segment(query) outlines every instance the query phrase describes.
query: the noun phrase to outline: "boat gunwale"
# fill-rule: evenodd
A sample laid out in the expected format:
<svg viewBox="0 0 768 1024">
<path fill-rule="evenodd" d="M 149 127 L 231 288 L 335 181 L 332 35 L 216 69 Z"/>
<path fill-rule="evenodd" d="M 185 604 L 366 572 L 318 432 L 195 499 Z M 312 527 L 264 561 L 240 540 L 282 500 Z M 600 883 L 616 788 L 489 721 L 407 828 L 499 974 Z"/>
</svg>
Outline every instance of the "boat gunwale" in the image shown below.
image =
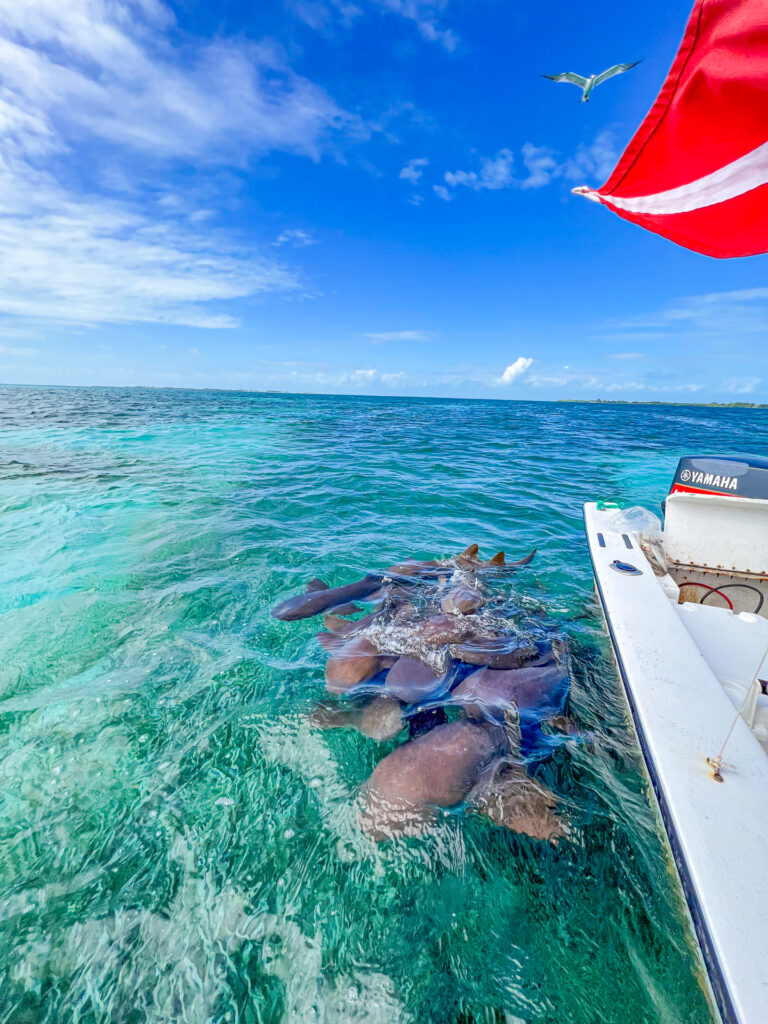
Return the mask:
<svg viewBox="0 0 768 1024">
<path fill-rule="evenodd" d="M 633 696 L 628 677 L 614 632 L 592 553 L 586 516 L 583 521 L 595 587 L 611 644 L 612 650 L 639 744 L 647 774 L 656 802 L 701 953 L 715 1004 L 723 1024 L 741 1024 L 735 1008 L 731 993 L 706 923 L 706 918 L 679 840 L 668 803 Z"/>
</svg>

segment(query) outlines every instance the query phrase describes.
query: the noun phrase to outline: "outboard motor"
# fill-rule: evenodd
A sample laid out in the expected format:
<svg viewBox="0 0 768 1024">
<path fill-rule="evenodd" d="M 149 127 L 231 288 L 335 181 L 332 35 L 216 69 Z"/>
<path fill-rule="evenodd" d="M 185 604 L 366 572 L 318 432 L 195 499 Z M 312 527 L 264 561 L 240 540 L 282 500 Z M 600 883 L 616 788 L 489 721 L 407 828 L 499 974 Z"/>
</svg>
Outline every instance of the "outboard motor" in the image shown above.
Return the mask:
<svg viewBox="0 0 768 1024">
<path fill-rule="evenodd" d="M 735 458 L 701 456 L 681 458 L 665 505 L 664 552 L 668 563 L 687 574 L 696 573 L 699 579 L 709 578 L 713 587 L 721 586 L 718 581 L 742 580 L 764 585 L 768 582 L 768 459 L 748 456 Z"/>
</svg>

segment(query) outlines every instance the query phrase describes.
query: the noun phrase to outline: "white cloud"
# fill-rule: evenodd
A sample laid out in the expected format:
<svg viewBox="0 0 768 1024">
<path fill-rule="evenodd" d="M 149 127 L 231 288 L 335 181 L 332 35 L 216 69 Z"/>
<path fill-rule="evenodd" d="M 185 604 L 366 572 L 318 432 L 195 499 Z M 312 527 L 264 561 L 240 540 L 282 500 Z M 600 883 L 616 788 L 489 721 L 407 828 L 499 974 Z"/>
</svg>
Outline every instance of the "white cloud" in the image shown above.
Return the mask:
<svg viewBox="0 0 768 1024">
<path fill-rule="evenodd" d="M 0 0 L 0 59 L 4 102 L 14 110 L 14 131 L 41 148 L 61 148 L 60 137 L 76 131 L 159 157 L 188 157 L 219 163 L 274 149 L 293 151 L 318 159 L 330 133 L 363 130 L 359 119 L 343 111 L 324 90 L 292 71 L 280 50 L 271 44 L 222 37 L 213 42 L 190 42 L 172 49 L 167 31 L 174 19 L 170 9 L 157 0 Z"/>
<path fill-rule="evenodd" d="M 443 176 L 446 184 L 452 187 L 465 186 L 474 191 L 518 188 L 523 190 L 540 188 L 548 185 L 555 179 L 582 179 L 591 175 L 607 177 L 617 158 L 610 133 L 604 132 L 590 145 L 581 145 L 573 157 L 561 160 L 556 151 L 546 147 L 538 147 L 528 141 L 521 148 L 522 162 L 528 174 L 516 176 L 514 172 L 514 154 L 508 149 L 503 149 L 493 158 L 482 158 L 480 171 L 460 171 L 448 172 Z M 449 199 L 453 193 L 441 186 L 436 186 L 435 190 L 442 199 Z"/>
<path fill-rule="evenodd" d="M 762 333 L 768 329 L 768 288 L 759 287 L 725 292 L 718 292 L 689 297 L 680 301 L 677 306 L 664 310 L 662 315 L 666 322 L 687 323 L 709 332 L 728 333 Z"/>
<path fill-rule="evenodd" d="M 607 323 L 606 328 L 622 332 L 602 336 L 632 344 L 632 340 L 652 340 L 689 335 L 696 338 L 717 341 L 768 333 L 768 288 L 757 287 L 724 292 L 717 292 L 680 298 L 667 307 L 648 314 L 629 317 Z"/>
<path fill-rule="evenodd" d="M 539 376 L 529 378 L 528 383 L 533 387 L 564 387 L 571 383 L 570 378 L 559 376 Z"/>
<path fill-rule="evenodd" d="M 296 248 L 301 248 L 310 246 L 316 244 L 317 240 L 309 233 L 301 229 L 287 229 L 280 233 L 273 244 L 278 247 L 286 245 Z"/>
<path fill-rule="evenodd" d="M 445 186 L 439 185 L 434 185 L 433 188 L 434 191 L 437 196 L 447 202 L 450 202 L 453 198 L 452 194 Z"/>
<path fill-rule="evenodd" d="M 381 332 L 369 332 L 362 335 L 375 343 L 395 341 L 425 341 L 429 339 L 431 335 L 427 332 L 416 330 L 405 330 L 401 331 Z"/>
<path fill-rule="evenodd" d="M 619 381 L 605 385 L 603 389 L 607 392 L 632 391 L 640 391 L 652 393 L 694 393 L 702 390 L 703 384 L 688 383 L 676 385 L 655 385 L 643 380 L 629 380 L 627 381 Z"/>
<path fill-rule="evenodd" d="M 761 382 L 761 378 L 757 377 L 750 377 L 748 378 L 732 379 L 727 382 L 724 387 L 725 391 L 736 394 L 751 394 Z"/>
<path fill-rule="evenodd" d="M 744 289 L 732 291 L 711 293 L 695 297 L 696 302 L 705 305 L 710 305 L 724 303 L 762 301 L 768 301 L 768 288 L 764 287 L 755 287 L 757 288 Z"/>
<path fill-rule="evenodd" d="M 157 187 L 158 175 L 147 169 L 159 162 L 229 163 L 238 166 L 270 150 L 282 150 L 318 159 L 340 134 L 362 137 L 367 131 L 358 118 L 344 112 L 326 92 L 293 71 L 275 45 L 219 37 L 214 43 L 179 37 L 170 8 L 158 0 L 0 0 L 0 245 L 0 311 L 10 315 L 84 323 L 149 321 L 204 327 L 227 327 L 237 323 L 230 314 L 207 305 L 300 286 L 295 273 L 280 263 L 234 243 L 211 227 L 202 232 L 194 226 L 215 217 L 212 208 Z M 297 229 L 281 233 L 278 245 L 310 245 L 311 236 Z M 94 165 L 101 181 L 74 189 L 72 181 L 90 181 Z"/>
<path fill-rule="evenodd" d="M 610 132 L 605 131 L 599 134 L 590 145 L 581 145 L 572 158 L 566 160 L 562 167 L 562 176 L 569 180 L 582 182 L 588 179 L 593 181 L 602 183 L 609 177 L 618 160 L 619 154 L 616 148 L 614 138 Z"/>
<path fill-rule="evenodd" d="M 576 370 L 566 366 L 559 372 L 552 374 L 536 374 L 528 377 L 526 383 L 533 388 L 566 388 L 600 394 L 605 393 L 609 394 L 622 393 L 673 394 L 695 393 L 702 390 L 705 385 L 695 381 L 687 381 L 683 383 L 672 383 L 676 375 L 669 374 L 666 381 L 659 372 L 651 372 L 639 378 L 616 378 L 602 371 L 597 372 Z"/>
<path fill-rule="evenodd" d="M 292 370 L 288 371 L 288 378 L 297 381 L 301 380 L 307 383 L 313 383 L 318 386 L 335 388 L 348 387 L 356 389 L 379 385 L 390 387 L 399 387 L 407 381 L 407 376 L 403 371 L 393 372 L 387 372 L 369 368 L 360 368 L 340 371 L 326 370 L 312 371 Z"/>
<path fill-rule="evenodd" d="M 39 354 L 39 350 L 31 347 L 26 347 L 8 346 L 0 343 L 0 355 L 25 358 L 29 357 L 33 357 Z"/>
<path fill-rule="evenodd" d="M 510 187 L 514 182 L 513 171 L 514 157 L 511 151 L 503 148 L 494 158 L 482 158 L 480 173 L 462 171 L 446 172 L 444 179 L 448 185 L 453 186 L 464 185 L 473 190 L 497 190 Z"/>
<path fill-rule="evenodd" d="M 572 181 L 597 180 L 601 182 L 607 178 L 618 160 L 618 153 L 610 132 L 603 132 L 590 144 L 581 144 L 574 155 L 564 160 L 559 159 L 557 152 L 547 147 L 537 147 L 529 142 L 522 146 L 522 150 L 524 163 L 529 172 L 529 177 L 519 180 L 520 188 L 537 188 L 546 186 L 556 179 L 564 179 Z"/>
<path fill-rule="evenodd" d="M 542 187 L 548 185 L 557 172 L 558 168 L 554 153 L 546 147 L 537 147 L 530 143 L 526 143 L 522 146 L 523 162 L 528 172 L 527 176 L 518 182 L 520 188 L 525 189 Z"/>
<path fill-rule="evenodd" d="M 421 179 L 423 172 L 423 168 L 429 164 L 428 158 L 415 158 L 408 161 L 404 167 L 399 171 L 399 178 L 410 182 L 415 185 Z"/>
<path fill-rule="evenodd" d="M 209 220 L 215 216 L 215 211 L 211 209 L 199 209 L 191 211 L 187 216 L 191 223 L 200 223 Z"/>
<path fill-rule="evenodd" d="M 408 202 L 414 206 L 418 206 L 422 204 L 424 200 L 423 196 L 419 194 L 412 194 L 409 198 Z"/>
<path fill-rule="evenodd" d="M 288 6 L 307 24 L 319 31 L 326 30 L 331 22 L 337 20 L 347 26 L 366 11 L 377 9 L 396 14 L 414 23 L 425 40 L 438 43 L 449 51 L 455 50 L 458 40 L 454 33 L 441 27 L 439 20 L 448 0 L 360 0 L 361 6 L 342 0 L 288 0 Z"/>
<path fill-rule="evenodd" d="M 345 0 L 287 0 L 287 6 L 303 21 L 312 28 L 319 31 L 325 30 L 330 22 L 336 18 L 345 25 L 350 24 L 363 13 L 358 6 Z"/>
<path fill-rule="evenodd" d="M 372 0 L 372 2 L 385 10 L 398 14 L 408 20 L 414 22 L 423 38 L 428 41 L 440 43 L 448 52 L 455 50 L 458 40 L 454 33 L 441 27 L 439 23 L 440 15 L 447 4 L 447 0 Z"/>
<path fill-rule="evenodd" d="M 512 364 L 508 365 L 500 377 L 493 382 L 499 385 L 508 385 L 519 379 L 526 373 L 533 363 L 533 359 L 520 356 Z"/>
<path fill-rule="evenodd" d="M 231 327 L 237 322 L 229 314 L 206 309 L 207 304 L 272 291 L 284 291 L 300 287 L 296 274 L 279 264 L 237 247 L 208 233 L 200 236 L 170 219 L 147 216 L 140 209 L 101 197 L 77 197 L 60 187 L 47 173 L 35 171 L 26 163 L 0 160 L 0 193 L 3 211 L 0 220 L 0 312 L 15 316 L 92 324 L 112 322 L 158 322 L 210 328 Z"/>
<path fill-rule="evenodd" d="M 133 364 L 130 351 L 119 352 L 100 345 L 100 357 L 81 365 L 73 363 L 65 357 L 57 360 L 53 350 L 47 351 L 45 359 L 5 361 L 0 358 L 0 380 L 22 383 L 127 386 L 191 387 L 208 388 L 213 387 L 296 392 L 402 394 L 404 388 L 421 387 L 420 379 L 400 371 L 300 361 L 249 361 L 244 365 L 228 365 L 215 342 L 211 345 L 200 344 L 199 351 L 162 345 L 156 346 L 156 357 L 149 363 Z"/>
<path fill-rule="evenodd" d="M 373 369 L 356 369 L 339 377 L 340 382 L 359 383 L 370 383 L 377 379 L 378 375 L 377 371 Z"/>
<path fill-rule="evenodd" d="M 626 380 L 603 385 L 606 392 L 629 391 L 643 391 L 647 390 L 647 384 L 643 382 L 632 380 Z"/>
</svg>

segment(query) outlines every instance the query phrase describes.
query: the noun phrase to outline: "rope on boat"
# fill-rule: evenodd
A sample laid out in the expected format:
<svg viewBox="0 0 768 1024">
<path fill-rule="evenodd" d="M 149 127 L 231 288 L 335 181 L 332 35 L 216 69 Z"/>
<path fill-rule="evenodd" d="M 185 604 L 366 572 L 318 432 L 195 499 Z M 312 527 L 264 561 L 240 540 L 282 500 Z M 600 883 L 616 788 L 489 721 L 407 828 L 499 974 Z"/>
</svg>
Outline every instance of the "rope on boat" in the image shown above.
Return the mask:
<svg viewBox="0 0 768 1024">
<path fill-rule="evenodd" d="M 727 744 L 730 739 L 736 724 L 747 702 L 751 695 L 752 688 L 757 680 L 753 680 L 748 688 L 744 699 L 741 705 L 737 710 L 729 729 L 718 754 L 714 757 L 706 757 L 707 762 L 713 769 L 713 776 L 716 782 L 724 782 L 724 778 L 722 774 L 721 769 L 727 764 L 723 759 L 723 755 Z"/>
<path fill-rule="evenodd" d="M 726 746 L 730 739 L 737 722 L 747 704 L 751 700 L 753 691 L 755 687 L 759 693 L 762 689 L 758 674 L 768 655 L 768 647 L 767 647 L 758 665 L 754 676 L 746 691 L 743 701 L 738 708 L 718 754 L 714 757 L 707 757 L 706 761 L 713 769 L 713 779 L 718 782 L 725 782 L 721 770 L 727 764 L 723 758 Z"/>
</svg>

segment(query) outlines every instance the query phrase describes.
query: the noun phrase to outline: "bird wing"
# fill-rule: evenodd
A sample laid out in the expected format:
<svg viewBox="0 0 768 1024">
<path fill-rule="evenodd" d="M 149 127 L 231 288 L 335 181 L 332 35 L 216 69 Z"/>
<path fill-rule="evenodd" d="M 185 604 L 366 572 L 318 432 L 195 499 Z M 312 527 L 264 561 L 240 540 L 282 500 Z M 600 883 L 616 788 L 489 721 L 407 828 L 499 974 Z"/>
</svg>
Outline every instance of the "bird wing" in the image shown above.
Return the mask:
<svg viewBox="0 0 768 1024">
<path fill-rule="evenodd" d="M 595 86 L 599 85 L 603 83 L 614 76 L 625 72 L 636 66 L 640 61 L 625 63 L 618 64 L 608 69 L 597 76 L 595 80 Z"/>
<path fill-rule="evenodd" d="M 569 82 L 582 88 L 587 84 L 587 79 L 573 72 L 567 72 L 556 75 L 543 75 L 543 77 L 556 82 Z"/>
</svg>

